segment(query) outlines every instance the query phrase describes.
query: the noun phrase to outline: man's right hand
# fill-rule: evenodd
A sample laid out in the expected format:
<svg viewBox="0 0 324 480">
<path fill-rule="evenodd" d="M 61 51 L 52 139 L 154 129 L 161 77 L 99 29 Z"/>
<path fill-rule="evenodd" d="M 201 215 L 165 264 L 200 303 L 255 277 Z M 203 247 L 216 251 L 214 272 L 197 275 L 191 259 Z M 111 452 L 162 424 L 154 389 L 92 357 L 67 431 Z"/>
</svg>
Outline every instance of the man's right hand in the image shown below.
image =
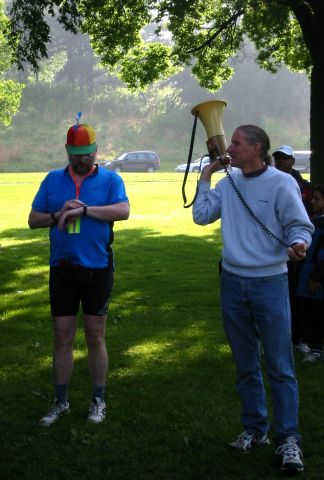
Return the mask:
<svg viewBox="0 0 324 480">
<path fill-rule="evenodd" d="M 60 209 L 60 214 L 61 214 L 67 210 L 78 208 L 83 205 L 85 203 L 78 199 L 73 199 L 71 200 L 67 200 L 64 204 L 61 210 Z"/>
<path fill-rule="evenodd" d="M 58 221 L 59 220 L 63 213 L 69 210 L 73 210 L 74 209 L 79 208 L 84 205 L 84 204 L 85 203 L 78 199 L 74 199 L 70 200 L 67 200 L 64 204 L 60 211 L 55 214 L 57 215 L 55 215 Z"/>
<path fill-rule="evenodd" d="M 212 174 L 225 168 L 229 166 L 230 162 L 230 158 L 228 156 L 224 156 L 222 157 L 218 157 L 216 160 L 212 161 L 204 167 L 200 177 L 200 180 L 205 180 L 210 181 Z"/>
</svg>

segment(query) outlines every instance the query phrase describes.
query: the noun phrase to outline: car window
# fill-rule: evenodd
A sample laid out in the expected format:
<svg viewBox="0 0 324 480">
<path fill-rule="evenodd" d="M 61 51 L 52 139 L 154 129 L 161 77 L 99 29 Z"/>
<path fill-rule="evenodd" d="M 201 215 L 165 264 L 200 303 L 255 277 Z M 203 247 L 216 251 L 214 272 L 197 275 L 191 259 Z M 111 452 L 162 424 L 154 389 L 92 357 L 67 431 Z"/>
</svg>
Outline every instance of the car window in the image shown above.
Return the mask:
<svg viewBox="0 0 324 480">
<path fill-rule="evenodd" d="M 149 159 L 151 160 L 155 160 L 156 158 L 156 157 L 153 153 L 149 153 L 148 156 Z"/>
<path fill-rule="evenodd" d="M 127 159 L 127 161 L 135 161 L 136 159 L 136 154 L 132 153 L 130 154 L 128 154 Z"/>
<path fill-rule="evenodd" d="M 137 154 L 137 160 L 140 161 L 146 161 L 147 159 L 147 157 L 145 153 L 141 152 Z"/>
</svg>

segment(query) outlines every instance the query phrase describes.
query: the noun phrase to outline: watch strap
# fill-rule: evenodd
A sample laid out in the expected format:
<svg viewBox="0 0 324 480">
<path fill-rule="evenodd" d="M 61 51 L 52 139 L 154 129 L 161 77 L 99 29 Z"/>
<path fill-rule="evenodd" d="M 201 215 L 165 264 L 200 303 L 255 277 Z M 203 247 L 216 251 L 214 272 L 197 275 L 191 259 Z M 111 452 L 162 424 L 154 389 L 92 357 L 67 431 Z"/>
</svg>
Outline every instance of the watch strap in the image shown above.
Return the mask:
<svg viewBox="0 0 324 480">
<path fill-rule="evenodd" d="M 54 212 L 50 212 L 50 215 L 55 224 L 59 223 L 58 222 L 58 220 L 55 216 L 55 213 Z"/>
</svg>

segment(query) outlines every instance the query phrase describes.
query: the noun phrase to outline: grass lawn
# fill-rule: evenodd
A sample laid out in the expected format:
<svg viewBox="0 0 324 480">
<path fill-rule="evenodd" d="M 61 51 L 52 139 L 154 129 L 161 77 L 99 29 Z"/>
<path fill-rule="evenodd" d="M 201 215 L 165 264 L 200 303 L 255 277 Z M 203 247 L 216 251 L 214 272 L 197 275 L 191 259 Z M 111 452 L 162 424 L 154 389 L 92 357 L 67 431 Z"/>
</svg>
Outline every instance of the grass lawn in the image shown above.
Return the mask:
<svg viewBox="0 0 324 480">
<path fill-rule="evenodd" d="M 182 175 L 174 173 L 123 174 L 131 204 L 131 216 L 128 221 L 115 223 L 115 244 L 116 267 L 115 285 L 108 318 L 107 337 L 110 364 L 106 395 L 108 414 L 105 423 L 97 426 L 85 422 L 91 389 L 87 368 L 85 344 L 81 321 L 75 344 L 75 366 L 70 389 L 71 414 L 48 429 L 40 428 L 37 423 L 53 401 L 51 362 L 52 342 L 52 329 L 48 303 L 48 229 L 30 231 L 27 226 L 27 219 L 33 197 L 44 174 L 0 174 L 0 286 L 0 382 L 1 480 L 75 480 L 79 479 L 146 480 L 277 479 L 282 478 L 273 454 L 273 446 L 247 455 L 232 454 L 225 445 L 241 431 L 239 402 L 235 389 L 235 370 L 221 324 L 219 308 L 219 285 L 217 267 L 221 249 L 219 222 L 203 228 L 192 223 L 191 209 L 183 209 L 181 194 Z M 300 419 L 306 468 L 303 478 L 308 479 L 323 479 L 324 463 L 324 394 L 323 383 L 324 365 L 302 365 L 300 356 L 295 358 L 300 388 Z M 191 199 L 195 186 L 196 175 L 191 175 L 186 192 Z"/>
</svg>

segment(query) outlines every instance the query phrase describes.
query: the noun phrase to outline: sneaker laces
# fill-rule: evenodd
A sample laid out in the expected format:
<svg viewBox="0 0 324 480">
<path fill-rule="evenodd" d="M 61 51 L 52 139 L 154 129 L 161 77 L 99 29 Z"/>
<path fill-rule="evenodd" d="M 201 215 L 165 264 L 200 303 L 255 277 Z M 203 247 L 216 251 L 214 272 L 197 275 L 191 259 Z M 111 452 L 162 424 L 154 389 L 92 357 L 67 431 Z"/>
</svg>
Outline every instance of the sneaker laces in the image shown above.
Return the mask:
<svg viewBox="0 0 324 480">
<path fill-rule="evenodd" d="M 282 444 L 278 447 L 276 453 L 281 456 L 284 457 L 284 461 L 287 461 L 300 462 L 300 456 L 302 456 L 302 453 L 300 449 L 294 440 L 294 442 L 290 441 Z"/>
<path fill-rule="evenodd" d="M 91 403 L 91 409 L 92 413 L 94 413 L 101 416 L 105 409 L 105 403 L 104 401 L 99 399 L 100 398 L 95 398 Z"/>
<path fill-rule="evenodd" d="M 63 404 L 65 403 L 60 403 L 56 400 L 52 407 L 51 408 L 46 415 L 43 416 L 40 421 L 40 424 L 45 426 L 50 425 L 56 421 L 60 416 L 64 414 L 69 413 L 69 403 Z"/>
<path fill-rule="evenodd" d="M 240 434 L 235 443 L 243 442 L 242 443 L 242 445 L 244 449 L 249 448 L 251 448 L 253 443 L 255 440 L 255 435 L 249 433 L 245 431 L 244 432 Z"/>
<path fill-rule="evenodd" d="M 51 417 L 55 416 L 58 414 L 59 414 L 67 408 L 67 405 L 65 404 L 56 402 L 49 411 L 47 415 L 45 416 Z"/>
</svg>

